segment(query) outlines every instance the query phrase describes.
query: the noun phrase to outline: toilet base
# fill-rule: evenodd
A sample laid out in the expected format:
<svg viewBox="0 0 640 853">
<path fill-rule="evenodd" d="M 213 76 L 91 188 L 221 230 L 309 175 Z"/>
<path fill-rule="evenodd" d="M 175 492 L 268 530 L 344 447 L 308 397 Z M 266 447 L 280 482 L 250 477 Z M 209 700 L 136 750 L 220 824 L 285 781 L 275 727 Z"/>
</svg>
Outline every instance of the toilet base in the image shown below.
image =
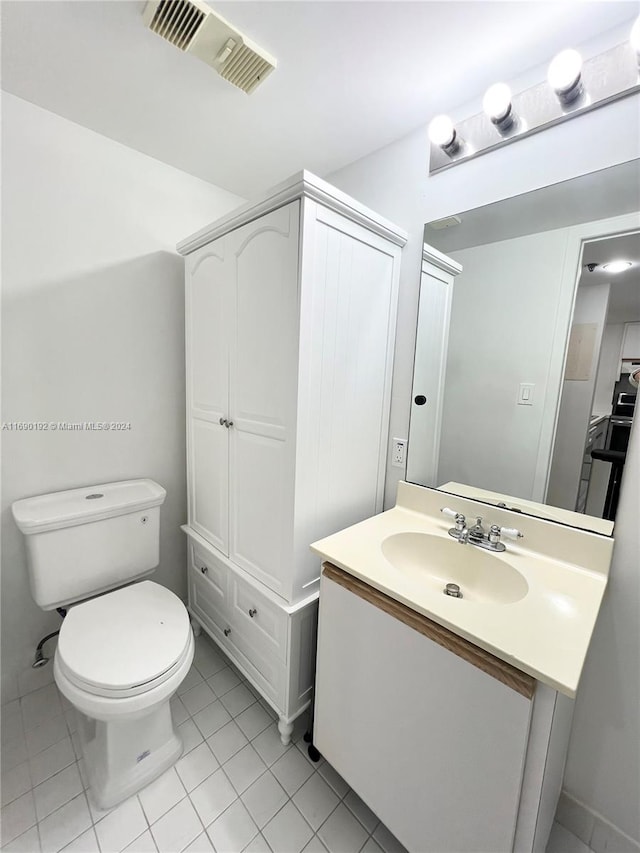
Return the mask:
<svg viewBox="0 0 640 853">
<path fill-rule="evenodd" d="M 78 711 L 78 727 L 92 799 L 100 809 L 109 809 L 139 791 L 158 777 L 178 760 L 183 750 L 183 744 L 173 725 L 168 699 L 146 714 L 133 719 L 128 718 L 105 721 L 93 719 Z"/>
</svg>

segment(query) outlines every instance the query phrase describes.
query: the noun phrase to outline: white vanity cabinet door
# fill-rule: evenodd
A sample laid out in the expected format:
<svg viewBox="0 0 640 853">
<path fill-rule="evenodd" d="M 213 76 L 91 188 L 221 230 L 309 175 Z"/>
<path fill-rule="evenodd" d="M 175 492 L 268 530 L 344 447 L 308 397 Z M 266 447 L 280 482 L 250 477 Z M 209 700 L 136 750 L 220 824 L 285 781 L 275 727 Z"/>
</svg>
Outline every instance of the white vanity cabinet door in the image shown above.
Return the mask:
<svg viewBox="0 0 640 853">
<path fill-rule="evenodd" d="M 321 581 L 314 731 L 314 744 L 411 853 L 507 853 L 513 846 L 532 705 L 531 700 L 323 574 Z"/>
<path fill-rule="evenodd" d="M 444 393 L 445 373 L 454 282 L 455 276 L 462 271 L 461 265 L 424 243 L 420 287 L 418 322 L 412 391 L 411 430 L 407 466 L 407 480 L 434 486 L 438 484 L 438 461 Z"/>
<path fill-rule="evenodd" d="M 229 271 L 225 261 L 227 237 L 222 237 L 192 254 L 187 260 L 186 292 L 187 430 L 189 474 L 189 516 L 191 526 L 224 553 L 228 554 L 228 431 L 219 421 L 228 417 L 228 335 Z"/>
<path fill-rule="evenodd" d="M 298 339 L 298 231 L 300 202 L 296 200 L 228 234 L 228 248 L 234 269 L 234 320 L 231 326 L 229 371 L 230 379 L 229 408 L 233 425 L 229 431 L 230 455 L 229 510 L 230 514 L 230 559 L 273 590 L 287 598 L 290 584 L 295 468 L 295 443 Z"/>
</svg>

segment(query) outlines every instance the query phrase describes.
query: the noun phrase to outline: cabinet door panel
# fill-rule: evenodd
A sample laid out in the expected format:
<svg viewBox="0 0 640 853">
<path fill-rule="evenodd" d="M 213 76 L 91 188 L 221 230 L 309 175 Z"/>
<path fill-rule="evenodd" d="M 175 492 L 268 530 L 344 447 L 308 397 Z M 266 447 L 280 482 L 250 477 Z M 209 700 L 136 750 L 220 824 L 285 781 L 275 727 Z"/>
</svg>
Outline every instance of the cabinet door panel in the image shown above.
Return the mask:
<svg viewBox="0 0 640 853">
<path fill-rule="evenodd" d="M 230 411 L 233 424 L 230 434 L 230 558 L 275 590 L 282 592 L 291 535 L 294 469 L 295 403 L 296 395 L 298 332 L 298 233 L 299 205 L 296 201 L 230 234 L 228 251 L 235 259 L 235 325 L 230 342 Z"/>
<path fill-rule="evenodd" d="M 192 418 L 190 424 L 190 525 L 200 534 L 224 553 L 228 555 L 228 430 L 218 424 L 209 421 Z"/>
<path fill-rule="evenodd" d="M 411 853 L 476 853 L 483 850 L 504 853 L 512 850 L 531 712 L 531 701 L 412 628 L 323 576 L 321 583 L 313 743 Z"/>
<path fill-rule="evenodd" d="M 288 464 L 286 443 L 247 432 L 238 431 L 232 438 L 234 456 L 230 511 L 232 522 L 230 545 L 230 557 L 236 563 L 276 592 L 285 594 L 285 580 L 288 575 L 286 563 L 287 557 L 286 542 L 290 534 L 291 517 L 287 510 L 290 500 L 291 483 L 287 472 Z"/>
<path fill-rule="evenodd" d="M 225 262 L 226 236 L 194 253 L 187 262 L 186 323 L 187 409 L 188 413 L 189 521 L 195 530 L 227 555 L 228 549 L 228 430 L 218 422 L 228 415 L 229 378 L 228 373 L 228 352 L 229 272 Z"/>
<path fill-rule="evenodd" d="M 187 326 L 188 392 L 190 408 L 200 413 L 207 413 L 216 421 L 228 413 L 228 305 L 227 284 L 228 274 L 224 261 L 224 237 L 199 251 L 190 262 L 187 290 L 186 322 Z"/>
</svg>

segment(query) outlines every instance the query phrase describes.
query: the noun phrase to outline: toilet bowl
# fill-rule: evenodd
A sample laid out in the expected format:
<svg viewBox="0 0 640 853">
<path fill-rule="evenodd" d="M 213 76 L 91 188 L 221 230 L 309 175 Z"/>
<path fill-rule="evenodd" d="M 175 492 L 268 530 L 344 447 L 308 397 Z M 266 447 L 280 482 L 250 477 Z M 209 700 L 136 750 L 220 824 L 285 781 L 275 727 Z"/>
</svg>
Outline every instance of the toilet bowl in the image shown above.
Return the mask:
<svg viewBox="0 0 640 853">
<path fill-rule="evenodd" d="M 73 606 L 62 624 L 54 664 L 54 677 L 59 690 L 78 711 L 80 739 L 92 796 L 99 808 L 109 808 L 142 788 L 175 762 L 182 752 L 182 743 L 173 726 L 169 701 L 190 669 L 194 653 L 194 640 L 185 606 L 170 590 L 150 581 L 142 581 Z"/>
<path fill-rule="evenodd" d="M 29 579 L 33 599 L 42 609 L 66 611 L 53 664 L 56 686 L 78 711 L 80 740 L 92 798 L 100 808 L 109 808 L 144 787 L 177 760 L 183 748 L 171 718 L 169 701 L 188 672 L 194 656 L 194 641 L 187 611 L 181 600 L 167 588 L 144 579 L 159 563 L 160 508 L 166 498 L 166 490 L 153 480 L 141 479 L 87 486 L 18 500 L 11 506 L 15 521 L 25 538 Z"/>
</svg>

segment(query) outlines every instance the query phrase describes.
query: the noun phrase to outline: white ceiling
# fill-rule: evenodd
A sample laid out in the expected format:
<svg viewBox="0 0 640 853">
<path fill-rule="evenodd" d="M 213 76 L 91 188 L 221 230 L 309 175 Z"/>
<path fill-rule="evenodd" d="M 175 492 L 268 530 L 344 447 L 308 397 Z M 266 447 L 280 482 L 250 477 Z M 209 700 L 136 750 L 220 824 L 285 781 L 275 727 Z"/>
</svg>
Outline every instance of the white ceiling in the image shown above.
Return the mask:
<svg viewBox="0 0 640 853">
<path fill-rule="evenodd" d="M 637 2 L 495 2 L 488 0 L 413 2 L 318 2 L 302 0 L 295 2 L 219 2 L 210 5 L 278 59 L 279 67 L 250 97 L 235 89 L 205 64 L 167 44 L 144 27 L 141 17 L 143 2 L 88 0 L 3 0 L 2 10 L 2 86 L 8 91 L 140 151 L 246 197 L 304 167 L 324 176 L 426 123 L 434 114 L 466 103 L 498 79 L 512 80 L 528 69 L 546 63 L 560 48 L 581 43 L 634 18 Z"/>
</svg>

